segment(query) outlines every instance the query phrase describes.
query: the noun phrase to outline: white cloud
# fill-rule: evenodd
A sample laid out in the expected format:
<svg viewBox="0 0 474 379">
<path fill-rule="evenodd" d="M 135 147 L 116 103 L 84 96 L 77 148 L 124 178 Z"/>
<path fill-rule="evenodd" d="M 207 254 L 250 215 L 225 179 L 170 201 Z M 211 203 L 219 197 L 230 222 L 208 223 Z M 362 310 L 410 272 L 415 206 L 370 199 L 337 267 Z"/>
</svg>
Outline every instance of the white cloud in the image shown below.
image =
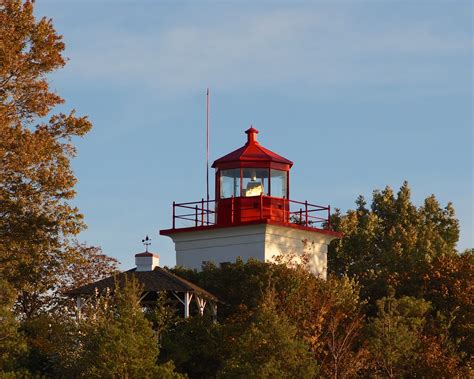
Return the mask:
<svg viewBox="0 0 474 379">
<path fill-rule="evenodd" d="M 379 23 L 372 28 L 358 28 L 358 21 L 349 14 L 315 10 L 307 7 L 293 9 L 261 10 L 250 13 L 241 12 L 227 13 L 213 22 L 204 23 L 188 15 L 162 28 L 149 27 L 146 33 L 121 29 L 109 23 L 98 28 L 92 27 L 82 33 L 76 44 L 70 44 L 68 53 L 71 59 L 65 75 L 77 77 L 83 80 L 101 80 L 135 82 L 168 94 L 188 91 L 209 85 L 224 89 L 278 88 L 287 84 L 298 84 L 305 88 L 329 88 L 335 86 L 350 86 L 360 83 L 367 85 L 384 85 L 403 82 L 412 83 L 442 81 L 446 70 L 437 60 L 470 53 L 471 43 L 469 36 L 450 35 L 436 25 L 425 21 L 396 26 Z M 79 45 L 80 41 L 89 41 L 89 46 Z"/>
</svg>

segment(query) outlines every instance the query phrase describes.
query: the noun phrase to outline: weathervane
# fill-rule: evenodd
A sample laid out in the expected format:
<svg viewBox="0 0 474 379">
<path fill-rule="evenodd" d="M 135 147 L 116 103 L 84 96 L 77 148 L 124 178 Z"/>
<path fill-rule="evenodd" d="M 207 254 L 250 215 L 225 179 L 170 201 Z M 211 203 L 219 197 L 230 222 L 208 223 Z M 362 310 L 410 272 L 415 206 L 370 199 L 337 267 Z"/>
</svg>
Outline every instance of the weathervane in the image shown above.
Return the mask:
<svg viewBox="0 0 474 379">
<path fill-rule="evenodd" d="M 145 238 L 146 239 L 142 239 L 142 242 L 146 248 L 146 252 L 148 252 L 148 248 L 151 244 L 151 240 L 147 234 Z"/>
</svg>

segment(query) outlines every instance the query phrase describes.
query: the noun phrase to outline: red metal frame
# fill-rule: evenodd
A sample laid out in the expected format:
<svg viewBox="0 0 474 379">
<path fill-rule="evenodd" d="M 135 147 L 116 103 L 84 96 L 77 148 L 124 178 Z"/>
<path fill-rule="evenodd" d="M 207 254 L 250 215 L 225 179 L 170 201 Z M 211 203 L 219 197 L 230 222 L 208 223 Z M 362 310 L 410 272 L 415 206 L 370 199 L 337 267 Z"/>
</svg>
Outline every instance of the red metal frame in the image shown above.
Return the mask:
<svg viewBox="0 0 474 379">
<path fill-rule="evenodd" d="M 177 229 L 190 227 L 209 226 L 224 226 L 239 225 L 251 222 L 270 220 L 285 224 L 295 224 L 310 228 L 326 230 L 331 230 L 330 213 L 330 206 L 322 206 L 304 202 L 282 198 L 261 195 L 252 197 L 234 197 L 226 199 L 229 203 L 230 207 L 230 211 L 225 213 L 225 217 L 219 217 L 218 204 L 215 200 L 208 200 L 202 199 L 196 202 L 191 202 L 179 203 L 173 202 L 172 209 L 172 230 Z M 176 223 L 183 220 L 188 223 L 180 227 Z M 283 202 L 283 207 L 275 207 L 275 202 L 281 205 Z"/>
</svg>

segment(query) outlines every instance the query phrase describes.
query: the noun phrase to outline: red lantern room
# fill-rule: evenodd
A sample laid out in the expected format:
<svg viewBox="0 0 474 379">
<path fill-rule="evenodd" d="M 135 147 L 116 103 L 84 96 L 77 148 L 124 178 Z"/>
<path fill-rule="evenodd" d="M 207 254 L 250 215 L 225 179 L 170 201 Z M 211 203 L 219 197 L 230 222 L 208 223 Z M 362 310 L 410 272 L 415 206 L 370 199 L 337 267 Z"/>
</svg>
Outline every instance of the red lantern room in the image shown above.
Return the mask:
<svg viewBox="0 0 474 379">
<path fill-rule="evenodd" d="M 216 169 L 216 225 L 229 225 L 261 220 L 273 220 L 285 222 L 289 209 L 289 176 L 293 162 L 261 146 L 257 140 L 258 130 L 252 127 L 246 131 L 247 137 L 247 143 L 242 147 L 218 159 L 211 166 Z"/>
<path fill-rule="evenodd" d="M 327 247 L 331 240 L 340 237 L 339 233 L 331 230 L 329 206 L 320 206 L 300 201 L 290 200 L 290 172 L 293 162 L 261 146 L 257 140 L 258 131 L 252 127 L 246 131 L 247 141 L 244 146 L 216 160 L 211 167 L 216 168 L 215 179 L 215 199 L 181 203 L 173 202 L 172 229 L 160 230 L 160 234 L 171 237 L 175 244 L 177 264 L 187 268 L 200 269 L 205 262 L 219 263 L 235 261 L 239 257 L 245 260 L 254 259 L 271 262 L 276 256 L 287 253 L 300 255 L 309 254 L 309 270 L 317 275 L 325 278 L 327 261 Z"/>
</svg>

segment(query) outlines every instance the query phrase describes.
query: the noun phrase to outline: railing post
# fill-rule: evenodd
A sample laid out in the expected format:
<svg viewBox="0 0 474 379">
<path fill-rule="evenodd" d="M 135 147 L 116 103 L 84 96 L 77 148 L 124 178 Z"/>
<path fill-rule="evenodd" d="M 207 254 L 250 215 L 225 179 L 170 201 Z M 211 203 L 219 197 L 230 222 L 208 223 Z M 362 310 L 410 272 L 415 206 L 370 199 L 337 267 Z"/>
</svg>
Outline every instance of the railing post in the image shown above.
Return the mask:
<svg viewBox="0 0 474 379">
<path fill-rule="evenodd" d="M 308 203 L 306 199 L 305 204 L 305 226 L 308 226 Z"/>
<path fill-rule="evenodd" d="M 235 223 L 234 222 L 234 215 L 235 203 L 235 199 L 234 194 L 231 199 L 231 224 Z"/>
<path fill-rule="evenodd" d="M 263 218 L 263 193 L 261 193 L 260 196 L 260 220 L 264 219 Z"/>
<path fill-rule="evenodd" d="M 172 217 L 172 228 L 175 229 L 175 207 L 176 205 L 174 200 L 173 202 Z"/>
<path fill-rule="evenodd" d="M 204 224 L 204 200 L 202 197 L 201 206 L 201 226 L 205 225 Z"/>
<path fill-rule="evenodd" d="M 331 208 L 329 204 L 328 206 L 328 216 L 327 229 L 330 230 L 331 228 L 331 222 L 330 217 L 331 219 Z"/>
<path fill-rule="evenodd" d="M 300 224 L 302 224 L 303 223 L 302 218 L 302 208 L 300 208 L 299 213 L 300 220 Z"/>
<path fill-rule="evenodd" d="M 195 225 L 197 228 L 198 224 L 198 207 L 196 204 L 195 209 Z"/>
<path fill-rule="evenodd" d="M 287 215 L 286 202 L 286 197 L 283 197 L 283 221 L 285 224 Z"/>
</svg>

